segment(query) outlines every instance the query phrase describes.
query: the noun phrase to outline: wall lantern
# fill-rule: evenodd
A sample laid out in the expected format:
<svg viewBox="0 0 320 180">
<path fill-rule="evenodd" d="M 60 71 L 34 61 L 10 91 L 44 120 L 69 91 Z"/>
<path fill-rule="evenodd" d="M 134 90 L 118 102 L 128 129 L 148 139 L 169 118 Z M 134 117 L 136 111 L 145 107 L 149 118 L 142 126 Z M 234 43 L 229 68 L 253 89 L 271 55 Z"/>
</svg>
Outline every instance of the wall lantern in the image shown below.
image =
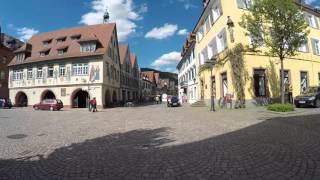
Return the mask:
<svg viewBox="0 0 320 180">
<path fill-rule="evenodd" d="M 232 43 L 235 41 L 234 36 L 234 32 L 233 27 L 234 29 L 234 23 L 231 18 L 230 16 L 226 17 L 228 18 L 227 22 L 228 30 L 230 34 L 230 38 Z"/>
</svg>

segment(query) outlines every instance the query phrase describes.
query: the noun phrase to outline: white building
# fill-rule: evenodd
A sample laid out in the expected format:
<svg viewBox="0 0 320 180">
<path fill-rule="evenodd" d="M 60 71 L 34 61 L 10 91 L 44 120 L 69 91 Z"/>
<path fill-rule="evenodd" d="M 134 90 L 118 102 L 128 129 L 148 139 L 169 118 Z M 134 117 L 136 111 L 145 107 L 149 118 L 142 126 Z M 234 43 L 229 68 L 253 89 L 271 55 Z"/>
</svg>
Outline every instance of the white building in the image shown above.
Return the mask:
<svg viewBox="0 0 320 180">
<path fill-rule="evenodd" d="M 198 67 L 196 59 L 195 48 L 194 50 L 195 44 L 195 36 L 194 34 L 190 34 L 184 46 L 183 47 L 181 55 L 182 55 L 182 59 L 181 60 L 177 66 L 178 72 L 178 88 L 179 98 L 181 102 L 187 102 L 191 104 L 196 102 L 198 99 L 198 88 L 197 90 L 198 80 L 197 75 Z"/>
<path fill-rule="evenodd" d="M 41 101 L 41 100 L 54 98 L 61 99 L 65 107 L 83 108 L 87 107 L 89 98 L 96 97 L 98 107 L 109 106 L 117 103 L 119 99 L 120 77 L 120 66 L 116 24 L 104 24 L 67 29 L 35 35 L 22 47 L 15 52 L 15 57 L 9 65 L 9 86 L 10 98 L 16 106 L 30 106 Z"/>
</svg>

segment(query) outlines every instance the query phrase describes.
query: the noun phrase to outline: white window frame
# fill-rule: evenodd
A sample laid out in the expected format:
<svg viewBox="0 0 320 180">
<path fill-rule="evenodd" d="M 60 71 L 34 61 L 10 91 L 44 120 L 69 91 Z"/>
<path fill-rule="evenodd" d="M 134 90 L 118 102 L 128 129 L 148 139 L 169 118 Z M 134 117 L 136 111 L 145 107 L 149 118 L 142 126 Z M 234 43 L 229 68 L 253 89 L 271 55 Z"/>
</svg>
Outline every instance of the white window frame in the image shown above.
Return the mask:
<svg viewBox="0 0 320 180">
<path fill-rule="evenodd" d="M 314 52 L 318 55 L 320 55 L 320 40 L 319 39 L 315 39 L 315 45 L 314 43 L 315 49 L 316 52 Z"/>
<path fill-rule="evenodd" d="M 306 16 L 307 16 L 308 23 L 310 27 L 315 28 L 317 28 L 317 21 L 316 23 L 317 20 L 315 16 L 311 14 L 307 14 Z"/>
<path fill-rule="evenodd" d="M 59 66 L 59 76 L 62 77 L 66 76 L 66 69 L 65 65 L 61 64 Z"/>
<path fill-rule="evenodd" d="M 54 66 L 53 65 L 49 65 L 47 71 L 48 72 L 47 75 L 48 78 L 53 78 L 54 74 Z"/>
<path fill-rule="evenodd" d="M 58 49 L 58 55 L 63 55 L 64 53 L 64 49 Z"/>
<path fill-rule="evenodd" d="M 37 79 L 42 79 L 43 77 L 43 67 L 37 67 L 37 74 L 36 75 Z"/>
<path fill-rule="evenodd" d="M 85 42 L 81 44 L 80 49 L 81 52 L 95 52 L 96 48 L 96 43 L 94 42 Z"/>
<path fill-rule="evenodd" d="M 83 76 L 88 75 L 88 64 L 86 63 L 76 63 L 78 64 L 73 64 L 73 75 L 76 76 Z"/>
<path fill-rule="evenodd" d="M 20 70 L 14 70 L 13 73 L 13 79 L 14 81 L 18 81 L 23 79 L 23 69 L 18 69 Z"/>
<path fill-rule="evenodd" d="M 24 53 L 19 53 L 15 56 L 17 56 L 17 61 L 21 61 L 19 62 L 23 61 L 25 56 Z"/>
<path fill-rule="evenodd" d="M 31 68 L 27 68 L 27 79 L 32 79 L 33 77 L 33 69 Z"/>
</svg>

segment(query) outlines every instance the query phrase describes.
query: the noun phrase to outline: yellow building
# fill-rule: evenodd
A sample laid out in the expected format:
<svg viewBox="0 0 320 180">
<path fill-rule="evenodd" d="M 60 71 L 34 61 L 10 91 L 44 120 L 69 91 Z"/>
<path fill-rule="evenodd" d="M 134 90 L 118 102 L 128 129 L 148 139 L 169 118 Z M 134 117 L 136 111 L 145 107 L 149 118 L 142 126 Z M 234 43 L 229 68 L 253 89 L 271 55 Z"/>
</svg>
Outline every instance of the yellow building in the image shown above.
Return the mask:
<svg viewBox="0 0 320 180">
<path fill-rule="evenodd" d="M 245 35 L 245 30 L 239 26 L 243 13 L 247 12 L 246 7 L 250 5 L 251 0 L 208 0 L 204 2 L 204 9 L 192 33 L 196 33 L 196 41 L 195 50 L 198 63 L 198 70 L 199 88 L 198 94 L 199 100 L 204 100 L 208 105 L 211 95 L 211 89 L 217 100 L 229 94 L 233 96 L 233 100 L 236 100 L 235 80 L 233 80 L 233 69 L 227 51 L 233 48 L 241 42 L 244 46 L 250 45 L 250 38 Z M 307 44 L 300 48 L 300 52 L 298 56 L 284 59 L 285 78 L 285 82 L 291 84 L 293 96 L 300 94 L 306 87 L 320 85 L 320 35 L 319 22 L 320 13 L 307 6 L 302 6 L 307 21 L 310 26 L 310 32 Z M 280 60 L 276 57 L 270 57 L 260 53 L 245 51 L 243 55 L 245 70 L 245 98 L 248 105 L 256 103 L 258 99 L 279 97 L 280 91 Z M 224 59 L 226 63 L 212 68 L 204 68 L 208 62 L 213 57 L 218 57 L 218 59 Z M 231 33 L 227 25 L 228 20 L 233 22 L 234 26 Z"/>
</svg>

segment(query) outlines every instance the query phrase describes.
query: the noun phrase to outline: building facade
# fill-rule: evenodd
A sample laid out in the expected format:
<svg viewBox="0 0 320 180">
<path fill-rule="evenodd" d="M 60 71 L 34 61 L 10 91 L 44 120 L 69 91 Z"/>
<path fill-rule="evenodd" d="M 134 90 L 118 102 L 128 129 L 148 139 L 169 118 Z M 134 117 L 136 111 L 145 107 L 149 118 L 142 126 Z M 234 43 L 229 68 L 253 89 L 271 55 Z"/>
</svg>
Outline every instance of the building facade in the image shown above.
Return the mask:
<svg viewBox="0 0 320 180">
<path fill-rule="evenodd" d="M 139 68 L 136 55 L 134 53 L 130 53 L 129 45 L 127 44 L 122 44 L 124 45 L 120 45 L 119 50 L 120 54 L 121 72 L 121 76 L 120 80 L 121 86 L 120 92 L 121 90 L 121 102 L 124 103 L 128 101 L 137 101 L 139 97 L 139 77 L 140 79 L 139 72 Z"/>
<path fill-rule="evenodd" d="M 30 106 L 41 101 L 41 100 L 54 98 L 62 100 L 65 107 L 80 108 L 84 108 L 88 107 L 88 102 L 90 98 L 96 97 L 98 107 L 106 107 L 113 106 L 119 102 L 120 84 L 120 63 L 116 24 L 111 23 L 109 24 L 103 24 L 67 29 L 45 33 L 33 36 L 24 46 L 15 51 L 15 57 L 9 65 L 9 80 L 10 98 L 16 106 Z"/>
<path fill-rule="evenodd" d="M 182 58 L 177 67 L 178 73 L 178 88 L 179 98 L 181 102 L 183 101 L 191 104 L 195 103 L 198 99 L 198 88 L 197 88 L 199 80 L 197 75 L 197 71 L 199 63 L 198 64 L 196 60 L 195 45 L 195 34 L 190 34 L 187 40 L 182 49 L 182 50 L 181 54 Z"/>
<path fill-rule="evenodd" d="M 246 12 L 252 1 L 244 0 L 206 0 L 204 3 L 204 9 L 193 31 L 196 35 L 196 45 L 195 43 L 196 60 L 199 64 L 198 73 L 199 71 L 198 99 L 209 103 L 212 94 L 217 100 L 227 96 L 236 97 L 235 82 L 233 79 L 233 69 L 229 60 L 230 58 L 226 52 L 240 43 L 246 46 L 251 46 L 251 39 L 245 35 L 246 31 L 238 25 L 241 20 L 241 16 Z M 300 48 L 300 52 L 297 56 L 284 59 L 285 76 L 284 83 L 292 84 L 293 96 L 300 94 L 309 86 L 319 85 L 320 81 L 320 46 L 319 13 L 310 7 L 298 4 L 304 12 L 308 24 L 310 32 L 307 43 Z M 247 51 L 243 52 L 243 56 L 245 64 L 245 74 L 247 74 L 245 85 L 245 96 L 247 105 L 255 104 L 259 98 L 275 98 L 279 97 L 280 91 L 280 62 L 278 58 L 267 56 L 263 53 L 264 49 L 262 47 L 262 53 L 253 52 Z M 211 62 L 212 59 L 224 59 L 226 63 L 221 66 L 214 66 L 204 71 L 202 67 L 206 66 L 207 62 Z M 235 27 L 228 27 L 229 22 L 233 23 Z"/>
<path fill-rule="evenodd" d="M 13 59 L 14 55 L 13 51 L 17 49 L 23 45 L 23 43 L 19 40 L 8 35 L 4 33 L 1 33 L 1 26 L 0 29 L 0 98 L 4 98 L 8 99 L 9 97 L 9 90 L 8 86 L 9 70 L 8 65 L 11 61 Z"/>
</svg>

